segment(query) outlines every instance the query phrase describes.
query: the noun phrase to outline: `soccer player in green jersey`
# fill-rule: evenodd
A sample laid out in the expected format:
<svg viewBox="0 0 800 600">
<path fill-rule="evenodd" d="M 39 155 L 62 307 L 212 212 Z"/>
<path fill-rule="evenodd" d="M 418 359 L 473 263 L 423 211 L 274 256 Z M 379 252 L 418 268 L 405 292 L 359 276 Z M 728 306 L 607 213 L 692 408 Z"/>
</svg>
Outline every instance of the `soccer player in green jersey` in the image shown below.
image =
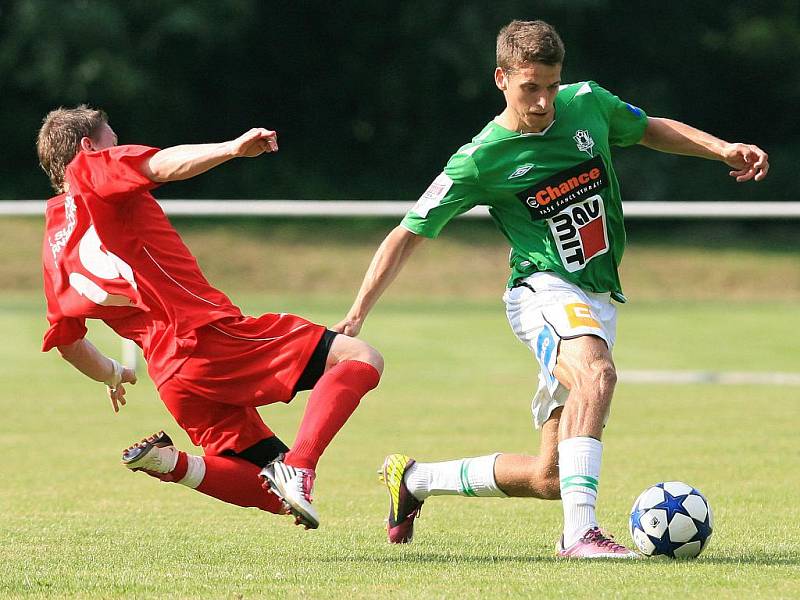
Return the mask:
<svg viewBox="0 0 800 600">
<path fill-rule="evenodd" d="M 611 353 L 615 340 L 617 302 L 625 302 L 617 270 L 626 244 L 620 190 L 611 159 L 611 147 L 639 144 L 661 151 L 723 161 L 737 181 L 762 180 L 768 172 L 768 155 L 757 146 L 727 142 L 677 121 L 651 117 L 591 81 L 563 85 L 560 78 L 565 48 L 556 31 L 547 23 L 513 21 L 498 33 L 495 83 L 505 96 L 506 106 L 471 142 L 461 147 L 396 229 L 390 232 L 375 254 L 351 310 L 334 330 L 357 336 L 369 311 L 422 240 L 437 237 L 444 225 L 454 217 L 478 205 L 486 205 L 496 225 L 511 245 L 511 276 L 504 296 L 509 322 L 517 337 L 532 350 L 540 366 L 539 386 L 531 403 L 535 425 L 542 429 L 539 456 L 500 454 L 436 463 L 418 463 L 401 454 L 388 455 L 383 466 L 384 480 L 390 493 L 389 540 L 397 543 L 411 541 L 415 518 L 423 501 L 431 495 L 522 496 L 563 500 L 564 530 L 556 548 L 560 556 L 580 558 L 624 558 L 636 556 L 600 529 L 595 514 L 602 450 L 601 439 L 617 377 Z"/>
</svg>

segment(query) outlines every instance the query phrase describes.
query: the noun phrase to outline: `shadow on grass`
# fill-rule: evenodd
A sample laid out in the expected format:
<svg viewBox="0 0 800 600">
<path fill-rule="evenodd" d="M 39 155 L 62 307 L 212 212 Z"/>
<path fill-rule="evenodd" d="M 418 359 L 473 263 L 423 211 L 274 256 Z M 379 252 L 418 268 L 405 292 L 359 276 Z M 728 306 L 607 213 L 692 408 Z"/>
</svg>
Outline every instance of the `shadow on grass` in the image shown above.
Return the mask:
<svg viewBox="0 0 800 600">
<path fill-rule="evenodd" d="M 341 563 L 356 563 L 360 562 L 377 563 L 422 563 L 439 564 L 480 563 L 484 564 L 491 563 L 556 563 L 562 561 L 556 557 L 510 555 L 502 556 L 480 554 L 458 555 L 443 553 L 412 553 L 401 550 L 397 555 L 391 555 L 377 556 L 373 554 L 338 556 L 328 556 L 316 558 L 318 562 Z"/>
<path fill-rule="evenodd" d="M 767 555 L 749 555 L 745 556 L 720 556 L 702 557 L 697 560 L 698 563 L 704 563 L 724 565 L 731 564 L 755 565 L 766 566 L 800 566 L 800 555 L 779 556 Z M 688 561 L 675 561 L 679 563 Z"/>
<path fill-rule="evenodd" d="M 570 561 L 554 556 L 470 554 L 459 555 L 430 552 L 415 553 L 401 549 L 397 554 L 378 556 L 371 554 L 331 555 L 315 558 L 317 562 L 332 563 L 403 563 L 454 564 L 521 563 L 568 564 Z M 600 563 L 626 564 L 639 568 L 646 564 L 662 566 L 666 564 L 685 565 L 747 565 L 770 566 L 800 566 L 800 554 L 780 555 L 753 555 L 739 556 L 705 556 L 698 559 L 673 560 L 667 557 L 656 557 L 651 559 L 631 560 L 609 559 L 593 559 L 589 564 Z"/>
</svg>

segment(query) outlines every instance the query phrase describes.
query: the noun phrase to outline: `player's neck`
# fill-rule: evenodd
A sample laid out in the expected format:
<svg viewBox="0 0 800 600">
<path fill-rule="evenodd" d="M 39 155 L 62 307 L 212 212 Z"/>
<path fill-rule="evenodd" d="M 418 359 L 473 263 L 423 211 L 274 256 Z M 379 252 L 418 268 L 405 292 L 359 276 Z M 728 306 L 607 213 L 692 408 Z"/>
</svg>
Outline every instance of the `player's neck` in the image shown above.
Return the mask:
<svg viewBox="0 0 800 600">
<path fill-rule="evenodd" d="M 506 107 L 503 112 L 498 115 L 494 118 L 494 122 L 504 128 L 521 134 L 540 133 L 552 125 L 552 120 L 544 127 L 536 129 L 532 129 L 526 125 L 510 107 Z"/>
<path fill-rule="evenodd" d="M 515 114 L 508 108 L 507 108 L 494 118 L 494 122 L 507 130 L 519 132 L 521 133 L 520 128 L 522 124 Z"/>
</svg>

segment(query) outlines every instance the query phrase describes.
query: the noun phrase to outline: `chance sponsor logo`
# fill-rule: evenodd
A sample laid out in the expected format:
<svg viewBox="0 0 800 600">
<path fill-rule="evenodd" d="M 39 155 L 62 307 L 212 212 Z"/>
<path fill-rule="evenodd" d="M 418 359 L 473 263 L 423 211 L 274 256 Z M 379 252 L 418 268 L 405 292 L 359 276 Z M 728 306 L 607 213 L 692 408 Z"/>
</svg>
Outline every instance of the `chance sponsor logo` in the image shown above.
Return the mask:
<svg viewBox="0 0 800 600">
<path fill-rule="evenodd" d="M 608 185 L 608 179 L 601 155 L 552 176 L 517 194 L 518 199 L 525 204 L 533 220 L 539 220 L 551 218 L 557 213 L 569 206 L 581 202 L 598 191 Z"/>
<path fill-rule="evenodd" d="M 572 205 L 548 221 L 549 226 L 565 269 L 569 272 L 579 271 L 594 257 L 606 253 L 609 249 L 604 203 L 601 195 L 595 195 L 578 204 Z"/>
</svg>

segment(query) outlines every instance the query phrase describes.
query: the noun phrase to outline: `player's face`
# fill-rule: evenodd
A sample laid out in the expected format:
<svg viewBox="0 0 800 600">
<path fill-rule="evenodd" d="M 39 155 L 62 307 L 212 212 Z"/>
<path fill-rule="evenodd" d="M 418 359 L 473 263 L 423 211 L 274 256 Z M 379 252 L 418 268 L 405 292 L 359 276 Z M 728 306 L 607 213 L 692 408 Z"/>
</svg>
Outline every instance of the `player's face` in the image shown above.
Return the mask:
<svg viewBox="0 0 800 600">
<path fill-rule="evenodd" d="M 94 151 L 100 151 L 117 145 L 118 140 L 117 136 L 109 125 L 103 122 L 91 138 L 83 138 L 89 141 L 90 149 Z"/>
<path fill-rule="evenodd" d="M 550 125 L 555 117 L 554 104 L 561 80 L 561 65 L 549 65 L 541 63 L 530 63 L 511 70 L 496 69 L 495 75 L 496 85 L 503 91 L 507 104 L 507 108 L 517 117 L 521 132 L 540 132 Z"/>
</svg>

